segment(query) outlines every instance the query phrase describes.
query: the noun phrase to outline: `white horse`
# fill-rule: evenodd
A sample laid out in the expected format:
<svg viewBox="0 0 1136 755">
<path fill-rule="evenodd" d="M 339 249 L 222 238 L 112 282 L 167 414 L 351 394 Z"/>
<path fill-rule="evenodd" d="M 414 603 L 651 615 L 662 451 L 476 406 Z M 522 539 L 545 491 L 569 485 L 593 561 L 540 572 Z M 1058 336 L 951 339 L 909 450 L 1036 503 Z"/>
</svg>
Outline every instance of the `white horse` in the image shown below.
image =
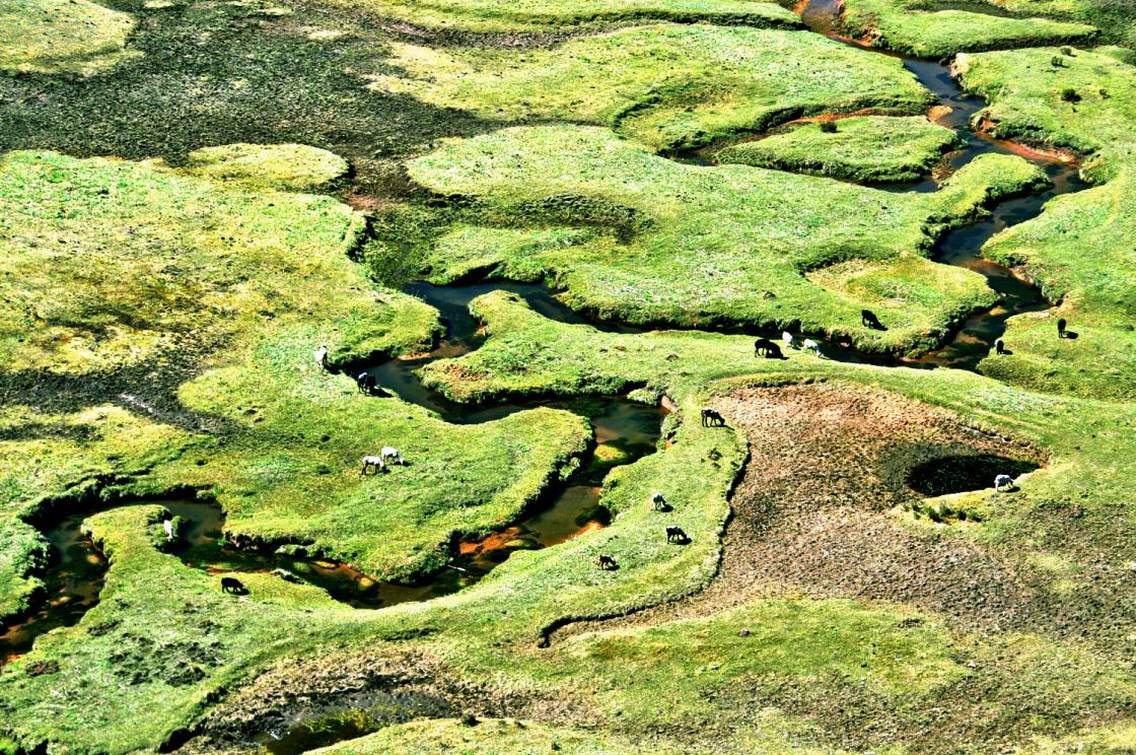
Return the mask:
<svg viewBox="0 0 1136 755">
<path fill-rule="evenodd" d="M 376 474 L 385 470 L 385 462 L 382 456 L 367 455 L 362 458 L 362 468 L 360 474 L 363 475 L 367 474 L 369 470 L 373 468 Z"/>
<path fill-rule="evenodd" d="M 1011 476 L 1004 474 L 999 474 L 995 476 L 994 485 L 995 490 L 998 491 L 1005 489 L 1010 489 L 1013 485 L 1014 481 Z"/>
<path fill-rule="evenodd" d="M 797 348 L 797 343 L 795 338 L 793 334 L 788 331 L 783 331 L 782 336 L 782 340 L 785 345 L 790 348 Z"/>
<path fill-rule="evenodd" d="M 329 350 L 326 345 L 321 345 L 314 353 L 314 359 L 318 366 L 323 370 L 328 370 L 328 360 Z"/>
<path fill-rule="evenodd" d="M 173 519 L 167 519 L 163 521 L 163 529 L 165 533 L 167 538 L 167 542 L 171 542 L 174 540 L 174 536 Z"/>
<path fill-rule="evenodd" d="M 818 357 L 823 358 L 823 354 L 820 347 L 819 343 L 812 339 L 804 339 L 802 346 L 805 350 L 810 351 Z"/>
<path fill-rule="evenodd" d="M 402 455 L 400 450 L 396 448 L 387 446 L 381 449 L 380 455 L 385 464 L 387 462 L 394 464 L 406 465 L 406 461 Z"/>
</svg>

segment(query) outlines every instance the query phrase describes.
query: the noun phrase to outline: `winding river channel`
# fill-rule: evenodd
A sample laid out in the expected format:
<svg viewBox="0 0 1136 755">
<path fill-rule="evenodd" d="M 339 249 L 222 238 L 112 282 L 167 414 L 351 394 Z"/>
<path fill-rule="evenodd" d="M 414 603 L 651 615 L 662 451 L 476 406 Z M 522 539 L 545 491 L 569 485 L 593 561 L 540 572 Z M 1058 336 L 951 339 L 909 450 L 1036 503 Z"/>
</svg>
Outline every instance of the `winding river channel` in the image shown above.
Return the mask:
<svg viewBox="0 0 1136 755">
<path fill-rule="evenodd" d="M 160 504 L 187 522 L 175 551 L 188 565 L 214 573 L 284 569 L 304 581 L 323 587 L 333 598 L 357 608 L 375 608 L 447 594 L 474 583 L 517 549 L 549 547 L 608 522 L 599 502 L 600 483 L 609 469 L 588 458 L 574 477 L 546 493 L 525 518 L 478 541 L 456 543 L 450 565 L 422 585 L 403 585 L 381 582 L 335 562 L 237 548 L 224 535 L 224 512 L 214 503 L 185 500 L 151 500 L 107 505 Z M 904 64 L 939 100 L 936 122 L 960 131 L 967 145 L 945 157 L 945 168 L 932 179 L 887 189 L 897 191 L 934 191 L 940 180 L 979 155 L 993 152 L 1019 155 L 1041 166 L 1051 180 L 1049 189 L 1005 200 L 990 208 L 990 216 L 945 234 L 935 246 L 934 260 L 979 272 L 1002 298 L 995 307 L 969 317 L 945 346 L 914 360 L 890 360 L 888 364 L 973 369 L 1003 334 L 1008 317 L 1051 307 L 1034 284 L 981 256 L 982 245 L 1000 230 L 1037 216 L 1052 197 L 1084 188 L 1075 160 L 992 138 L 971 127 L 984 102 L 963 92 L 944 64 L 903 57 Z M 589 321 L 560 303 L 551 289 L 540 285 L 497 283 L 441 287 L 418 282 L 406 288 L 439 310 L 448 328 L 445 338 L 429 355 L 385 361 L 368 369 L 384 392 L 435 411 L 447 421 L 464 424 L 487 422 L 533 406 L 555 406 L 590 417 L 597 446 L 616 446 L 627 464 L 657 450 L 665 410 L 621 398 L 603 397 L 571 401 L 531 400 L 472 407 L 453 403 L 422 385 L 417 370 L 434 359 L 458 356 L 479 347 L 481 338 L 467 307 L 474 297 L 501 288 L 523 297 L 534 310 L 553 319 L 628 333 L 636 329 Z M 82 530 L 82 521 L 97 510 L 88 510 L 55 522 L 43 531 L 56 557 L 44 576 L 46 590 L 36 610 L 0 632 L 0 664 L 27 651 L 37 636 L 56 627 L 74 625 L 98 600 L 107 568 L 106 560 Z M 260 743 L 272 752 L 289 753 L 362 733 L 353 724 L 324 737 L 308 737 L 303 722 Z M 810 0 L 801 12 L 811 31 L 862 47 L 836 33 L 838 0 Z M 833 359 L 880 362 L 880 358 L 865 356 L 829 343 L 825 349 Z"/>
</svg>

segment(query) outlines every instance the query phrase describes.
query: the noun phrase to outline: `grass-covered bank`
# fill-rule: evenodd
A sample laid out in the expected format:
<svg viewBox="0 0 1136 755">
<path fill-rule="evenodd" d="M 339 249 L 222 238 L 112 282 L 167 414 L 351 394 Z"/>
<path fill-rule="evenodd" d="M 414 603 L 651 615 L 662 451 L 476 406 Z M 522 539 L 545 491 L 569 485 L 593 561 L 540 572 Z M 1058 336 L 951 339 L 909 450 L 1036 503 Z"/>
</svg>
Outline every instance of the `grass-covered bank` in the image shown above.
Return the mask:
<svg viewBox="0 0 1136 755">
<path fill-rule="evenodd" d="M 938 234 L 981 214 L 986 203 L 1032 188 L 1045 180 L 1039 169 L 1016 157 L 987 155 L 966 166 L 934 193 L 893 193 L 829 180 L 743 166 L 697 167 L 662 159 L 596 128 L 552 126 L 506 129 L 483 137 L 452 142 L 409 165 L 413 179 L 439 194 L 479 198 L 495 215 L 532 226 L 563 225 L 563 213 L 591 206 L 632 220 L 628 234 L 601 233 L 539 243 L 503 243 L 495 230 L 460 227 L 423 239 L 422 246 L 444 245 L 448 266 L 467 259 L 501 277 L 522 280 L 547 279 L 565 290 L 563 299 L 575 308 L 634 323 L 663 323 L 691 327 L 787 327 L 849 340 L 866 351 L 917 351 L 937 344 L 956 322 L 994 299 L 980 275 L 924 260 Z M 870 330 L 859 323 L 861 308 L 875 310 L 889 330 Z M 397 223 L 389 232 L 399 244 L 408 238 Z M 429 260 L 420 248 L 405 253 Z"/>
<path fill-rule="evenodd" d="M 953 3 L 922 0 L 844 0 L 840 26 L 845 32 L 872 45 L 923 58 L 945 58 L 960 52 L 1071 43 L 1084 43 L 1092 40 L 1098 33 L 1097 28 L 1088 24 L 1055 20 L 1042 17 L 1014 17 L 1003 13 L 995 14 L 956 9 Z"/>
<path fill-rule="evenodd" d="M 792 125 L 785 132 L 731 146 L 714 153 L 715 161 L 722 164 L 740 164 L 819 175 L 865 183 L 912 182 L 929 175 L 947 152 L 962 146 L 961 138 L 952 130 L 934 124 L 922 116 L 905 117 L 856 116 Z"/>
<path fill-rule="evenodd" d="M 1048 298 L 1062 305 L 1044 316 L 1024 316 L 1012 319 L 1006 340 L 1014 354 L 1006 360 L 986 359 L 981 369 L 991 375 L 1042 389 L 1072 391 L 1085 395 L 1131 398 L 1136 394 L 1136 334 L 1133 330 L 1132 268 L 1133 204 L 1136 198 L 1132 175 L 1136 167 L 1136 73 L 1118 48 L 1085 50 L 1044 48 L 961 56 L 957 64 L 964 86 L 991 101 L 981 116 L 993 134 L 1086 152 L 1084 173 L 1100 186 L 1052 201 L 1041 216 L 998 235 L 987 244 L 983 253 L 1005 264 L 1019 266 L 1039 283 Z M 1056 319 L 1065 318 L 1076 338 L 1058 338 Z"/>
<path fill-rule="evenodd" d="M 5 43 L 0 48 L 0 72 L 90 75 L 105 71 L 138 54 L 127 48 L 127 42 L 135 27 L 135 21 L 131 14 L 113 10 L 90 0 L 4 0 L 0 5 L 0 35 Z"/>
<path fill-rule="evenodd" d="M 801 115 L 874 109 L 905 114 L 922 112 L 930 103 L 930 96 L 897 60 L 868 54 L 810 33 L 704 25 L 653 24 L 571 39 L 555 47 L 518 52 L 487 47 L 440 50 L 398 43 L 388 64 L 391 73 L 374 77 L 372 89 L 421 98 L 430 105 L 460 107 L 488 120 L 511 121 L 534 119 L 605 125 L 660 152 L 696 148 L 737 132 L 760 132 Z"/>
</svg>

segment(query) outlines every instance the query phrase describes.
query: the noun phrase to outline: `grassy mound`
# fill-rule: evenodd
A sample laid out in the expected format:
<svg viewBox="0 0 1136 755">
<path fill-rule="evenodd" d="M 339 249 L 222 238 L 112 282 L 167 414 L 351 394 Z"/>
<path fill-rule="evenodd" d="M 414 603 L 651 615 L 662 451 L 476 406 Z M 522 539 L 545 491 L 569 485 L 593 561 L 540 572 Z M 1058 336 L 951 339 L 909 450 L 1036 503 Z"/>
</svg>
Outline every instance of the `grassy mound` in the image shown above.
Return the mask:
<svg viewBox="0 0 1136 755">
<path fill-rule="evenodd" d="M 424 348 L 439 329 L 436 311 L 407 295 L 373 290 L 347 255 L 362 221 L 352 210 L 327 197 L 248 190 L 243 184 L 202 179 L 157 165 L 69 158 L 47 153 L 12 153 L 0 169 L 8 305 L 5 311 L 5 394 L 13 408 L 3 417 L 2 540 L 14 544 L 5 554 L 6 607 L 26 598 L 37 542 L 14 517 L 52 496 L 77 503 L 126 472 L 121 484 L 143 493 L 190 486 L 208 491 L 229 511 L 229 528 L 273 542 L 299 540 L 380 576 L 406 578 L 442 567 L 453 532 L 478 532 L 515 518 L 582 449 L 590 434 L 585 421 L 565 412 L 539 410 L 480 425 L 453 427 L 418 407 L 360 396 L 350 378 L 321 372 L 311 356 L 319 343 L 333 345 L 333 362 L 349 363 Z M 359 458 L 385 445 L 400 447 L 411 463 L 380 478 L 359 476 Z"/>
<path fill-rule="evenodd" d="M 1097 28 L 1086 24 L 1059 21 L 1043 18 L 1018 18 L 954 9 L 937 10 L 936 3 L 905 0 L 845 0 L 842 21 L 843 29 L 852 36 L 866 39 L 870 44 L 925 58 L 949 57 L 959 52 L 998 49 L 1070 42 L 1086 42 L 1097 34 Z"/>
<path fill-rule="evenodd" d="M 655 24 L 570 40 L 554 48 L 519 52 L 488 48 L 458 48 L 449 52 L 402 44 L 393 45 L 398 74 L 376 76 L 372 87 L 381 91 L 408 94 L 440 107 L 459 107 L 486 119 L 507 120 L 538 118 L 607 125 L 660 151 L 696 147 L 741 130 L 760 131 L 801 115 L 875 108 L 906 113 L 921 112 L 931 103 L 929 95 L 896 59 L 869 55 L 811 33 L 694 25 Z"/>
<path fill-rule="evenodd" d="M 459 269 L 496 255 L 498 276 L 525 279 L 545 277 L 565 289 L 564 299 L 574 307 L 635 323 L 665 323 L 684 326 L 735 325 L 787 327 L 799 324 L 805 331 L 852 338 L 862 348 L 879 351 L 925 348 L 937 342 L 957 319 L 992 299 L 981 277 L 921 261 L 894 265 L 901 258 L 927 249 L 941 230 L 977 214 L 990 199 L 1020 191 L 1043 180 L 1036 168 L 1017 158 L 988 156 L 970 164 L 933 194 L 896 194 L 823 179 L 740 166 L 694 167 L 656 157 L 599 129 L 557 126 L 510 129 L 450 144 L 409 164 L 412 178 L 436 192 L 477 197 L 503 214 L 548 223 L 577 208 L 632 218 L 627 236 L 605 234 L 572 246 L 508 245 L 498 248 L 483 242 L 495 238 L 463 229 L 443 242 Z M 915 272 L 922 278 L 919 287 L 858 288 L 815 283 L 805 274 L 853 258 Z M 860 309 L 879 304 L 888 332 L 868 330 L 859 324 Z"/>
<path fill-rule="evenodd" d="M 774 3 L 755 0 L 727 0 L 712 2 L 701 0 L 571 0 L 551 5 L 535 0 L 433 0 L 427 3 L 416 0 L 367 0 L 364 6 L 370 13 L 432 30 L 500 33 L 539 32 L 580 25 L 617 24 L 650 19 L 689 23 L 702 22 L 763 27 L 796 28 L 801 24 L 794 14 Z"/>
<path fill-rule="evenodd" d="M 1088 152 L 1085 172 L 1103 185 L 1052 201 L 1039 218 L 1012 228 L 990 240 L 983 253 L 1006 264 L 1020 266 L 1039 283 L 1049 299 L 1062 305 L 1048 316 L 1027 316 L 1011 319 L 1006 341 L 1014 353 L 1005 359 L 986 359 L 980 368 L 986 373 L 1044 390 L 1067 390 L 1090 396 L 1136 397 L 1136 303 L 1130 293 L 1136 284 L 1131 273 L 1135 259 L 1131 241 L 1136 232 L 1136 72 L 1109 49 L 1066 54 L 1055 48 L 963 55 L 958 64 L 965 85 L 991 100 L 983 115 L 994 133 Z M 1058 339 L 1055 322 L 1060 316 L 1068 320 L 1078 339 Z"/>
<path fill-rule="evenodd" d="M 126 43 L 135 26 L 135 21 L 130 14 L 112 10 L 89 0 L 0 0 L 0 37 L 5 41 L 0 48 L 0 70 L 13 72 L 54 74 L 65 73 L 88 75 L 105 70 L 138 54 L 126 50 Z"/>
<path fill-rule="evenodd" d="M 306 145 L 290 144 L 277 145 L 232 144 L 215 147 L 202 148 L 189 153 L 186 172 L 218 179 L 245 181 L 271 188 L 296 191 L 314 189 L 342 177 L 348 172 L 349 166 L 344 159 L 328 151 Z"/>
<path fill-rule="evenodd" d="M 934 124 L 922 116 L 905 118 L 868 116 L 845 118 L 831 123 L 835 131 L 823 131 L 820 123 L 803 124 L 783 133 L 729 147 L 715 154 L 718 163 L 740 164 L 821 175 L 867 183 L 915 181 L 928 174 L 947 152 L 960 145 L 960 138 L 953 131 Z"/>
<path fill-rule="evenodd" d="M 995 6 L 1016 14 L 1027 15 L 1043 15 L 1091 24 L 1100 29 L 1102 37 L 1112 42 L 1132 47 L 1136 45 L 1136 16 L 1126 3 L 1109 0 L 988 0 Z"/>
</svg>

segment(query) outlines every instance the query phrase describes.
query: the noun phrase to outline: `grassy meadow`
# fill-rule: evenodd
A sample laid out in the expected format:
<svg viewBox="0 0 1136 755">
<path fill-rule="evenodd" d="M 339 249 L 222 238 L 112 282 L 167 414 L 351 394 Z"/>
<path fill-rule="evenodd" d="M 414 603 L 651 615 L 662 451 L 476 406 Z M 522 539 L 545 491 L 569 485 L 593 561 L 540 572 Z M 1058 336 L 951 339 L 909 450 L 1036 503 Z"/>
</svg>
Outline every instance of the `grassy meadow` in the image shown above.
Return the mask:
<svg viewBox="0 0 1136 755">
<path fill-rule="evenodd" d="M 1136 559 L 1136 280 L 1136 52 L 1128 11 L 1097 0 L 845 0 L 840 28 L 873 47 L 950 62 L 963 88 L 987 102 L 971 127 L 1023 146 L 1019 154 L 981 154 L 948 175 L 942 164 L 961 136 L 937 124 L 936 98 L 897 58 L 807 32 L 795 9 L 757 0 L 362 0 L 0 0 L 0 747 L 0 753 L 642 753 L 1124 753 L 1136 747 L 1132 574 Z M 994 204 L 1050 187 L 1031 149 L 1073 153 L 1089 188 L 1053 198 L 1035 218 L 999 229 L 977 252 L 1036 284 L 1051 307 L 1010 317 L 1002 337 L 1010 353 L 987 356 L 975 370 L 900 366 L 956 337 L 966 319 L 997 306 L 1000 294 L 981 273 L 935 259 L 944 234 L 987 219 Z M 2 631 L 44 605 L 58 566 L 46 530 L 73 514 L 107 566 L 96 605 L 12 653 Z M 451 576 L 465 586 L 438 597 L 356 609 L 316 584 L 255 566 L 276 553 L 343 564 L 408 594 Z M 218 573 L 168 542 L 162 522 L 187 501 L 220 505 L 226 535 L 251 544 L 235 573 L 248 593 L 223 593 Z M 619 397 L 668 408 L 655 451 L 630 461 L 618 432 L 565 407 Z M 599 500 L 563 542 L 535 549 L 520 523 L 570 485 L 592 487 Z M 401 358 L 409 391 L 365 395 L 352 377 Z M 821 340 L 821 355 L 783 345 L 783 359 L 756 356 L 755 335 L 786 330 Z M 468 550 L 483 537 L 513 542 L 484 577 L 466 574 Z M 1033 469 L 1006 492 L 969 468 L 1026 463 Z M 488 281 L 550 288 L 475 289 L 465 334 L 455 286 Z M 945 495 L 920 494 L 921 468 L 954 461 Z M 363 476 L 360 457 L 396 446 L 409 463 Z M 882 187 L 935 176 L 934 191 Z M 865 326 L 860 310 L 872 310 L 887 329 Z"/>
</svg>

